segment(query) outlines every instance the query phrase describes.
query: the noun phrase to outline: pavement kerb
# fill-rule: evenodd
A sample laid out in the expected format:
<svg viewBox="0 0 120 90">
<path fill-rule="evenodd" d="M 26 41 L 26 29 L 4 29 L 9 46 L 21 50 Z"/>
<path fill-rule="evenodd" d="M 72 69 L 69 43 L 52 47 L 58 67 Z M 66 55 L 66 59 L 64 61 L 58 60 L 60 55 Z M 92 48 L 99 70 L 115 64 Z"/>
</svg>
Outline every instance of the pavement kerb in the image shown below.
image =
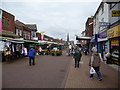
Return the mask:
<svg viewBox="0 0 120 90">
<path fill-rule="evenodd" d="M 70 60 L 70 62 L 67 70 L 68 70 L 66 73 L 66 74 L 62 83 L 60 87 L 61 88 L 65 88 L 66 83 L 68 75 L 69 75 L 69 72 L 71 67 L 72 61 L 73 60 Z M 73 58 L 70 56 L 67 57 L 71 57 L 71 59 L 72 59 Z"/>
</svg>

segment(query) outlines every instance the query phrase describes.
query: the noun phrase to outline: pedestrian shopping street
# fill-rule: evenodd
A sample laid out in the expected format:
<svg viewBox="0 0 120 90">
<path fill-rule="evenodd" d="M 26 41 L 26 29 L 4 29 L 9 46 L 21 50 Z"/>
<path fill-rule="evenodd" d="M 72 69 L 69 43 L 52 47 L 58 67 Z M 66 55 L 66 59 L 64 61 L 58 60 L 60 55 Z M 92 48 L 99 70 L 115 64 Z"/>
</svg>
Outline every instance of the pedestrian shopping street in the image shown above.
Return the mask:
<svg viewBox="0 0 120 90">
<path fill-rule="evenodd" d="M 0 89 L 4 90 L 15 89 L 37 89 L 50 88 L 73 89 L 78 88 L 78 90 L 82 88 L 90 89 L 94 89 L 98 88 L 103 89 L 112 89 L 116 90 L 120 89 L 120 84 L 119 80 L 120 70 L 119 68 L 120 64 L 120 0 L 35 0 L 18 0 L 14 3 L 13 0 L 2 0 L 0 7 Z"/>
<path fill-rule="evenodd" d="M 67 55 L 57 56 L 46 55 L 42 56 L 38 55 L 36 57 L 36 62 L 35 66 L 29 66 L 28 61 L 28 57 L 27 57 L 13 61 L 9 63 L 5 62 L 3 62 L 2 67 L 2 84 L 3 88 L 118 88 L 118 71 L 111 67 L 107 64 L 104 64 L 102 61 L 101 67 L 101 71 L 103 80 L 98 82 L 97 75 L 96 76 L 95 74 L 93 79 L 89 79 L 89 68 L 90 68 L 88 64 L 90 56 L 91 55 L 84 55 L 83 53 L 79 68 L 74 68 L 74 61 L 72 57 L 73 56 L 65 56 Z"/>
</svg>

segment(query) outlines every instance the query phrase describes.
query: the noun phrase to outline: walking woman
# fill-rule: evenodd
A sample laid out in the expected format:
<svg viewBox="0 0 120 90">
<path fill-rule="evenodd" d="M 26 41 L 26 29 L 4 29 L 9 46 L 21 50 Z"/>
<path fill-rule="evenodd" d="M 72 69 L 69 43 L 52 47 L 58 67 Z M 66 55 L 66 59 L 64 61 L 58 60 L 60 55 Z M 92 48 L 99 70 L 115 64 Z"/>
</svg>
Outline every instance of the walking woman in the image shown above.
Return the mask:
<svg viewBox="0 0 120 90">
<path fill-rule="evenodd" d="M 102 78 L 100 70 L 100 65 L 101 61 L 100 57 L 98 53 L 94 51 L 91 57 L 90 64 L 91 67 L 93 67 L 97 74 L 99 82 L 100 80 L 101 82 Z M 91 73 L 90 78 L 93 78 L 93 74 L 92 75 Z"/>
</svg>

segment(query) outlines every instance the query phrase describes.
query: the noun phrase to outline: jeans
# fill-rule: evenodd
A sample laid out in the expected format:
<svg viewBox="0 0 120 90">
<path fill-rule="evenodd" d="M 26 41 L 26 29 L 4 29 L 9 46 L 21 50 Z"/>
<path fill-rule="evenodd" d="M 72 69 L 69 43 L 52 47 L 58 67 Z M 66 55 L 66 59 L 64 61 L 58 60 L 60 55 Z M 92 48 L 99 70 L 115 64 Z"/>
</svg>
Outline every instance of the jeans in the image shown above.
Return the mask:
<svg viewBox="0 0 120 90">
<path fill-rule="evenodd" d="M 29 63 L 30 67 L 32 62 L 32 65 L 35 65 L 35 61 L 34 57 L 29 57 Z"/>
<path fill-rule="evenodd" d="M 75 67 L 79 67 L 79 64 L 80 60 L 75 59 Z"/>
<path fill-rule="evenodd" d="M 98 78 L 98 79 L 102 79 L 101 72 L 100 71 L 100 67 L 93 67 L 95 70 L 97 74 Z M 93 78 L 93 75 L 95 74 L 91 74 L 90 77 Z"/>
<path fill-rule="evenodd" d="M 55 50 L 54 55 L 55 56 L 57 56 L 57 52 Z"/>
</svg>

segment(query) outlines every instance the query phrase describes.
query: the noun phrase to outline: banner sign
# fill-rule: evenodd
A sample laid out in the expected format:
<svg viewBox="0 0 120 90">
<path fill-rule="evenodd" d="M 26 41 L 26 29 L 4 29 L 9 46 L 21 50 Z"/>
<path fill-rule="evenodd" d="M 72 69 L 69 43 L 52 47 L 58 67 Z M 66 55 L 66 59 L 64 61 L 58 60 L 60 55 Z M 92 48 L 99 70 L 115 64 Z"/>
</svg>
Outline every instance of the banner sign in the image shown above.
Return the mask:
<svg viewBox="0 0 120 90">
<path fill-rule="evenodd" d="M 41 40 L 44 40 L 44 32 L 39 33 L 41 34 Z"/>
<path fill-rule="evenodd" d="M 112 17 L 119 17 L 120 15 L 120 10 L 113 10 L 112 13 Z"/>
<path fill-rule="evenodd" d="M 98 34 L 95 34 L 95 41 L 97 44 L 98 40 Z"/>
<path fill-rule="evenodd" d="M 0 8 L 0 33 L 2 33 L 2 10 Z"/>
</svg>

